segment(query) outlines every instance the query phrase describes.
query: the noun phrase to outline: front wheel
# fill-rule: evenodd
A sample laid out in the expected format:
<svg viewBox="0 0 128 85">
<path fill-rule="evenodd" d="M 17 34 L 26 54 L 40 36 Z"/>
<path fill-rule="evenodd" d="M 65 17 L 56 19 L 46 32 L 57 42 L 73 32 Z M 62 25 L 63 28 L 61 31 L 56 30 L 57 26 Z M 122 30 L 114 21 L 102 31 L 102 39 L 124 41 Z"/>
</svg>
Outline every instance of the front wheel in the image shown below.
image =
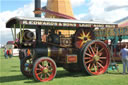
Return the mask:
<svg viewBox="0 0 128 85">
<path fill-rule="evenodd" d="M 33 75 L 35 80 L 43 82 L 49 81 L 53 79 L 56 75 L 56 65 L 54 61 L 50 58 L 46 57 L 42 57 L 38 59 L 37 59 L 34 64 L 33 69 Z"/>
<path fill-rule="evenodd" d="M 20 69 L 23 75 L 27 77 L 27 78 L 31 78 L 32 76 L 32 70 L 33 66 L 32 61 L 32 57 L 28 56 L 26 57 L 23 58 L 25 59 L 22 59 L 20 67 Z"/>
</svg>

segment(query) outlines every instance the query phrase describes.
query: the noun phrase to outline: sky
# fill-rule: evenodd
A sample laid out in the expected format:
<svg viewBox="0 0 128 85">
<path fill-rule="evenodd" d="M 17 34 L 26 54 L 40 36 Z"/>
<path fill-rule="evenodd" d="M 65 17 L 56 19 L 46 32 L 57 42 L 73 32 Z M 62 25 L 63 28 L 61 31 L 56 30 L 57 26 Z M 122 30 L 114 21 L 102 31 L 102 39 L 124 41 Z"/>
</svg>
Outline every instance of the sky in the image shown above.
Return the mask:
<svg viewBox="0 0 128 85">
<path fill-rule="evenodd" d="M 128 0 L 71 0 L 71 3 L 73 10 L 75 18 L 76 18 L 80 20 L 98 20 L 102 21 L 113 22 L 121 19 L 127 16 L 128 16 Z M 0 0 L 0 44 L 6 44 L 7 41 L 12 40 L 12 36 L 11 31 L 10 29 L 5 28 L 5 23 L 12 17 L 19 16 L 34 17 L 34 12 L 33 14 L 34 6 L 34 0 Z M 41 0 L 42 4 L 42 7 L 46 5 L 47 0 Z"/>
</svg>

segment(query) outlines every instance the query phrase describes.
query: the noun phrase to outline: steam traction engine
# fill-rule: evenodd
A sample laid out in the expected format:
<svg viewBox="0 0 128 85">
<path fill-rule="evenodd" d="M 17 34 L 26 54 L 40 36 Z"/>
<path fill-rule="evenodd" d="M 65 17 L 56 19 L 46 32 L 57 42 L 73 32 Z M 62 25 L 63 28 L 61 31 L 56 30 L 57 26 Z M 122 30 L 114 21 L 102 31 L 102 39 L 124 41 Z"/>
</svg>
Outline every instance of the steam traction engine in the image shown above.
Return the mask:
<svg viewBox="0 0 128 85">
<path fill-rule="evenodd" d="M 6 25 L 7 28 L 10 28 L 14 27 L 14 30 L 12 30 L 14 36 L 15 44 L 20 48 L 21 70 L 24 76 L 28 77 L 32 77 L 33 76 L 35 80 L 40 81 L 47 81 L 51 80 L 55 77 L 56 73 L 56 67 L 62 67 L 68 71 L 71 72 L 83 72 L 90 75 L 99 75 L 104 73 L 107 69 L 109 65 L 110 61 L 110 54 L 109 49 L 105 43 L 99 40 L 95 40 L 95 35 L 93 31 L 95 27 L 112 27 L 114 28 L 118 25 L 109 23 L 94 22 L 90 22 L 74 20 L 60 19 L 37 18 L 16 17 L 14 17 L 9 20 Z M 74 32 L 70 33 L 63 34 L 58 30 L 74 30 Z M 20 28 L 20 32 L 16 35 L 16 29 Z M 41 35 L 41 29 L 45 30 L 44 31 L 43 35 Z M 35 33 L 29 30 L 31 29 L 35 29 Z"/>
</svg>

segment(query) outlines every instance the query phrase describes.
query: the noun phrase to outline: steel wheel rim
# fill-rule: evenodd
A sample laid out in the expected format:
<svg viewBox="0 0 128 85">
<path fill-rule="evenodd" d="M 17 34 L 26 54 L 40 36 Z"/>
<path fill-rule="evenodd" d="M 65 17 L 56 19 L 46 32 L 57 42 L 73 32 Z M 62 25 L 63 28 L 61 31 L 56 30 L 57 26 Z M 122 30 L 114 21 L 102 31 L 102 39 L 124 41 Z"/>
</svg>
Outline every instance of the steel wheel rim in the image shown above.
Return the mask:
<svg viewBox="0 0 128 85">
<path fill-rule="evenodd" d="M 100 41 L 95 41 L 97 42 L 92 42 L 92 43 L 88 45 L 84 51 L 83 58 L 84 66 L 87 72 L 92 75 L 96 75 L 103 74 L 107 69 L 109 65 L 110 61 L 110 53 L 107 47 L 104 43 Z"/>
<path fill-rule="evenodd" d="M 54 62 L 49 59 L 41 59 L 36 65 L 34 71 L 35 75 L 37 79 L 38 80 L 42 82 L 50 81 L 51 80 L 55 77 L 56 73 L 56 65 L 53 63 Z M 42 63 L 46 62 L 45 61 L 48 63 L 48 66 L 44 66 Z"/>
</svg>

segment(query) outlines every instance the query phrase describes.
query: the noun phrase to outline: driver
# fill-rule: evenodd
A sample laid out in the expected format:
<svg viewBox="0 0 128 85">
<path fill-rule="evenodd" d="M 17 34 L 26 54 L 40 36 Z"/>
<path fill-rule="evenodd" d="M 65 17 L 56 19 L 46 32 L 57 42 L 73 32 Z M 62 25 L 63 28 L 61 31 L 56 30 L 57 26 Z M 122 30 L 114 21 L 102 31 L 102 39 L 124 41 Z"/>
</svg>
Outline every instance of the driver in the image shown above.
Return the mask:
<svg viewBox="0 0 128 85">
<path fill-rule="evenodd" d="M 42 36 L 42 42 L 46 42 L 46 40 L 48 32 L 46 29 L 44 33 Z"/>
</svg>

